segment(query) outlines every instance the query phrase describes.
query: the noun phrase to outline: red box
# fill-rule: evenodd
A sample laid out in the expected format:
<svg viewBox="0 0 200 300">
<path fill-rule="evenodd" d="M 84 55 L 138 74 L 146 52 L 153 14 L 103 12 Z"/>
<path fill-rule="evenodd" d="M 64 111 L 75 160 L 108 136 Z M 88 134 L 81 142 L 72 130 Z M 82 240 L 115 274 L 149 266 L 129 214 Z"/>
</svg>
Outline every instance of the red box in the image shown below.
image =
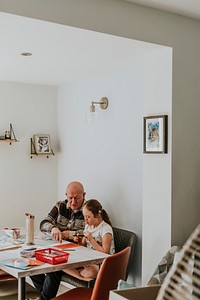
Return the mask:
<svg viewBox="0 0 200 300">
<path fill-rule="evenodd" d="M 56 250 L 52 248 L 45 248 L 47 249 L 37 250 L 35 251 L 35 255 L 36 259 L 37 259 L 44 262 L 51 264 L 55 264 L 64 263 L 68 261 L 68 259 L 69 253 L 58 250 Z"/>
</svg>

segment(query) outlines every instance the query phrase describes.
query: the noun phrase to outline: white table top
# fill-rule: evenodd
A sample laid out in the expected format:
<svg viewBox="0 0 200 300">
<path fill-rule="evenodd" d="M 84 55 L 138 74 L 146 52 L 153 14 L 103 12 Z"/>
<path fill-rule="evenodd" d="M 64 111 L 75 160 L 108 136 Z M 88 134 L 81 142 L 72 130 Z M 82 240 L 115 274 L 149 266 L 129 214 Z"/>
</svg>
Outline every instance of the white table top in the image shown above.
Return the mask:
<svg viewBox="0 0 200 300">
<path fill-rule="evenodd" d="M 0 263 L 0 268 L 5 271 L 17 278 L 23 278 L 23 277 L 35 275 L 43 273 L 47 273 L 61 270 L 67 268 L 71 268 L 78 267 L 90 264 L 97 264 L 101 262 L 109 255 L 95 250 L 92 250 L 82 246 L 74 248 L 74 251 L 68 251 L 69 255 L 68 261 L 69 262 L 55 265 L 45 263 L 40 266 L 32 267 L 29 269 L 23 270 L 6 266 Z M 16 249 L 0 251 L 0 261 L 8 259 L 20 258 L 20 252 L 21 248 Z M 35 247 L 39 249 L 51 247 L 58 245 L 58 242 L 50 240 L 44 240 L 40 237 L 35 237 Z M 21 247 L 27 247 L 26 245 L 22 244 Z M 63 241 L 64 244 L 69 242 Z"/>
<path fill-rule="evenodd" d="M 0 268 L 18 279 L 18 300 L 25 300 L 25 277 L 29 276 L 58 271 L 66 268 L 70 268 L 79 267 L 90 264 L 97 264 L 102 263 L 104 259 L 109 255 L 95 250 L 92 250 L 82 246 L 74 248 L 74 251 L 68 251 L 69 255 L 68 262 L 61 264 L 54 264 L 56 265 L 45 263 L 40 266 L 32 267 L 29 269 L 23 270 L 7 266 L 0 262 Z M 27 245 L 21 244 L 21 248 L 14 249 L 10 250 L 4 250 L 0 251 L 0 261 L 11 259 L 20 258 L 20 250 L 23 248 L 27 248 Z M 38 250 L 41 249 L 52 247 L 59 244 L 58 242 L 51 240 L 44 240 L 41 233 L 35 235 L 35 246 Z M 2 246 L 9 245 L 11 242 L 11 238 L 8 238 L 0 228 L 0 250 Z M 22 234 L 21 239 L 25 241 L 25 236 L 24 238 Z M 63 241 L 64 244 L 69 242 Z"/>
</svg>

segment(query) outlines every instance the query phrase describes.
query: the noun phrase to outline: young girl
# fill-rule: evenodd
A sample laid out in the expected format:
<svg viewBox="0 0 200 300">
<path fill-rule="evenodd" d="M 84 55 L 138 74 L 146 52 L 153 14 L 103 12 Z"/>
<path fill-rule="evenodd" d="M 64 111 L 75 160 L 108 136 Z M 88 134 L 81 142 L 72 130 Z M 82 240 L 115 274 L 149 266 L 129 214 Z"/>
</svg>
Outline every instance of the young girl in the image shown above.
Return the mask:
<svg viewBox="0 0 200 300">
<path fill-rule="evenodd" d="M 95 199 L 91 199 L 86 202 L 83 207 L 83 213 L 85 221 L 84 237 L 77 236 L 73 239 L 80 244 L 88 247 L 92 249 L 111 254 L 115 253 L 114 244 L 113 232 L 110 220 L 106 211 L 103 209 L 101 204 Z M 97 274 L 99 270 L 99 265 L 91 265 L 83 268 L 73 269 L 67 269 L 63 271 L 66 273 L 82 280 L 89 281 L 96 278 Z"/>
</svg>

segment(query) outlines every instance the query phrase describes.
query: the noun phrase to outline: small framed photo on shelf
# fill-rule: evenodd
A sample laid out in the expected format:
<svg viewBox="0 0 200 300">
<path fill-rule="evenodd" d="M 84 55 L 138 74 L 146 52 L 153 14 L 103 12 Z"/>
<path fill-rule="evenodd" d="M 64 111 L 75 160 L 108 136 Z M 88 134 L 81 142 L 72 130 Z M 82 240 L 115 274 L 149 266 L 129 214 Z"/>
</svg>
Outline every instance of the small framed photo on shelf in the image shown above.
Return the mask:
<svg viewBox="0 0 200 300">
<path fill-rule="evenodd" d="M 48 154 L 52 153 L 51 147 L 50 144 L 50 136 L 45 134 L 36 134 L 38 135 L 33 135 L 33 141 L 35 146 L 35 150 L 37 154 Z"/>
<path fill-rule="evenodd" d="M 162 154 L 163 153 L 167 153 L 168 143 L 168 116 L 166 115 L 160 115 L 156 116 L 150 116 L 144 117 L 144 142 L 143 153 L 158 153 Z"/>
</svg>

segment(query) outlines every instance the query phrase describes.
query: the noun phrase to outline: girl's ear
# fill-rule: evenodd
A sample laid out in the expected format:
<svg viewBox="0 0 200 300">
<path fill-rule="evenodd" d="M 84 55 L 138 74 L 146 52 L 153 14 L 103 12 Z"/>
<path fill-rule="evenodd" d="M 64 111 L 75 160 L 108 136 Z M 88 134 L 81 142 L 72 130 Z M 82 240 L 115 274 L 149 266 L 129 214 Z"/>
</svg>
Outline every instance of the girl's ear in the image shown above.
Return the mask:
<svg viewBox="0 0 200 300">
<path fill-rule="evenodd" d="M 98 218 L 102 218 L 102 214 L 100 213 L 98 213 Z"/>
</svg>

